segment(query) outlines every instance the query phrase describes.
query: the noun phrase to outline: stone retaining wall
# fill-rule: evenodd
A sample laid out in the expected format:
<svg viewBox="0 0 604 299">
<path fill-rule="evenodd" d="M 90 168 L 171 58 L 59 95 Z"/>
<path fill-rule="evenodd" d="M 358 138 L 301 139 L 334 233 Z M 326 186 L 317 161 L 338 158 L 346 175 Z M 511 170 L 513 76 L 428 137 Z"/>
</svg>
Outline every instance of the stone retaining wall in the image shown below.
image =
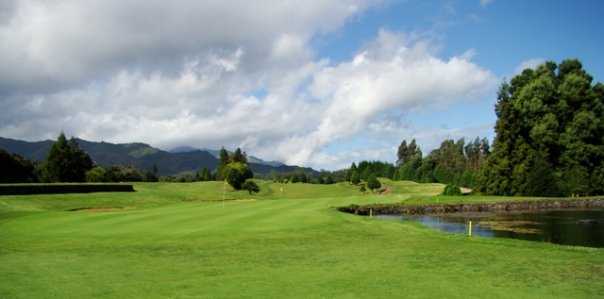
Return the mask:
<svg viewBox="0 0 604 299">
<path fill-rule="evenodd" d="M 369 215 L 370 211 L 374 214 L 391 215 L 412 214 L 438 214 L 455 213 L 478 212 L 495 212 L 518 211 L 535 211 L 565 209 L 575 209 L 604 208 L 604 198 L 593 198 L 589 199 L 549 199 L 526 201 L 514 201 L 490 203 L 471 203 L 449 204 L 419 205 L 389 204 L 353 205 L 338 208 L 339 211 L 360 215 Z"/>
</svg>

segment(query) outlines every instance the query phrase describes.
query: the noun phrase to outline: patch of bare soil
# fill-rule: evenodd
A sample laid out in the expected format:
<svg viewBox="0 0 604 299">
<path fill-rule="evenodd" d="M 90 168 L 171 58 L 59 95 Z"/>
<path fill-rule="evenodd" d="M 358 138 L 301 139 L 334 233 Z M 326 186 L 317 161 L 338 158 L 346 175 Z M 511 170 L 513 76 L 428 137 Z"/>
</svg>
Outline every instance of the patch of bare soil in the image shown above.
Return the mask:
<svg viewBox="0 0 604 299">
<path fill-rule="evenodd" d="M 385 188 L 380 190 L 379 193 L 381 195 L 386 195 L 391 193 L 392 191 L 390 187 L 385 187 Z"/>
</svg>

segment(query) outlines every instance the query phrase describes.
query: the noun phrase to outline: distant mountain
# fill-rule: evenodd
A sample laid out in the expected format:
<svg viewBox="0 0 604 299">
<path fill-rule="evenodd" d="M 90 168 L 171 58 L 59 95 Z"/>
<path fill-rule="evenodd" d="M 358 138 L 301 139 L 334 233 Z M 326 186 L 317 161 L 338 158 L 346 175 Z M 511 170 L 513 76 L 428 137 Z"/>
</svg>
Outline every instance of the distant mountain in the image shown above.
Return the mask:
<svg viewBox="0 0 604 299">
<path fill-rule="evenodd" d="M 143 170 L 152 169 L 156 164 L 160 175 L 172 175 L 184 172 L 196 171 L 204 167 L 213 170 L 218 166 L 217 150 L 202 150 L 189 147 L 180 147 L 169 152 L 158 149 L 144 143 L 129 143 L 117 144 L 105 142 L 94 142 L 81 139 L 76 139 L 81 148 L 89 154 L 95 163 L 103 166 L 118 165 L 131 165 Z M 39 161 L 45 159 L 52 144 L 51 140 L 31 142 L 0 137 L 0 147 L 10 152 L 15 153 L 32 160 Z M 254 172 L 260 174 L 268 174 L 273 171 L 279 173 L 301 170 L 307 172 L 317 172 L 312 169 L 285 165 L 279 162 L 268 162 L 249 156 L 249 165 Z"/>
<path fill-rule="evenodd" d="M 193 147 L 187 146 L 178 146 L 180 147 L 176 147 L 168 151 L 171 153 L 179 153 L 190 152 L 198 150 L 198 149 Z"/>
<path fill-rule="evenodd" d="M 214 156 L 215 158 L 219 159 L 219 154 L 220 150 L 212 149 L 200 149 L 188 146 L 180 146 L 170 150 L 171 153 L 178 153 L 194 151 L 199 150 L 208 152 Z M 258 164 L 266 165 L 274 167 L 285 166 L 285 164 L 281 162 L 277 161 L 266 161 L 251 155 L 246 158 L 248 158 L 248 162 Z M 232 154 L 232 151 L 227 151 L 231 154 Z"/>
</svg>

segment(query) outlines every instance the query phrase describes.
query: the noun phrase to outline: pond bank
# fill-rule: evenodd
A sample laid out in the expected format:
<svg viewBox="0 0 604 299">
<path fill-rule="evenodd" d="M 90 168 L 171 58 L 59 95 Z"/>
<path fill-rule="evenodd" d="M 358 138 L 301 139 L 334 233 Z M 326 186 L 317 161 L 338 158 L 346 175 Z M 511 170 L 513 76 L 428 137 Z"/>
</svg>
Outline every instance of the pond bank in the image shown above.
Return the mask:
<svg viewBox="0 0 604 299">
<path fill-rule="evenodd" d="M 469 203 L 447 204 L 411 205 L 407 205 L 403 203 L 386 204 L 352 205 L 337 208 L 339 211 L 359 215 L 369 215 L 371 213 L 375 215 L 399 215 L 403 214 L 412 215 L 435 214 L 463 213 L 474 212 L 498 212 L 521 211 L 541 211 L 546 210 L 579 209 L 604 208 L 604 197 L 600 198 L 580 199 L 550 199 L 519 201 L 506 201 L 490 203 Z"/>
</svg>

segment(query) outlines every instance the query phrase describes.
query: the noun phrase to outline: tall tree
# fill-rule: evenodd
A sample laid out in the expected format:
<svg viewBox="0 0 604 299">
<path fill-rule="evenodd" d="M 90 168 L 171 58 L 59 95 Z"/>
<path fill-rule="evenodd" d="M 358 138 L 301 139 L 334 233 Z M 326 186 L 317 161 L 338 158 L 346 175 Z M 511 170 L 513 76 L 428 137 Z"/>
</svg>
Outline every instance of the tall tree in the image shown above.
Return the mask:
<svg viewBox="0 0 604 299">
<path fill-rule="evenodd" d="M 498 118 L 495 128 L 496 135 L 491 154 L 481 176 L 480 189 L 488 194 L 519 195 L 597 194 L 603 191 L 598 184 L 599 169 L 604 165 L 604 86 L 600 83 L 592 84 L 593 77 L 586 72 L 579 60 L 564 60 L 559 66 L 552 62 L 548 62 L 534 69 L 527 69 L 507 83 L 501 85 L 495 110 Z"/>
<path fill-rule="evenodd" d="M 16 154 L 11 154 L 1 149 L 0 150 L 0 183 L 18 183 L 35 182 L 37 179 L 35 173 L 35 168 L 34 164 L 30 161 Z"/>
<path fill-rule="evenodd" d="M 399 146 L 397 152 L 397 165 L 402 165 L 405 161 L 406 157 L 407 159 L 408 148 L 406 140 L 403 140 Z"/>
<path fill-rule="evenodd" d="M 234 152 L 231 158 L 231 162 L 247 163 L 247 159 L 245 155 L 240 148 L 237 148 Z"/>
<path fill-rule="evenodd" d="M 86 172 L 93 167 L 93 162 L 86 152 L 80 149 L 76 140 L 72 138 L 68 141 L 63 133 L 61 133 L 51 148 L 44 164 L 44 180 L 51 182 L 84 182 L 86 178 Z"/>
<path fill-rule="evenodd" d="M 410 143 L 407 146 L 407 141 L 403 140 L 399 146 L 397 152 L 397 166 L 400 166 L 406 162 L 410 160 L 415 159 L 419 157 L 421 160 L 422 153 L 420 149 L 417 145 L 415 139 L 412 139 Z"/>
<path fill-rule="evenodd" d="M 346 176 L 346 181 L 351 181 L 352 175 L 353 173 L 357 171 L 357 167 L 355 163 L 353 162 L 348 170 L 347 169 Z"/>
<path fill-rule="evenodd" d="M 216 175 L 218 180 L 222 180 L 225 179 L 226 175 L 225 170 L 226 172 L 226 167 L 230 162 L 230 158 L 227 150 L 223 147 L 222 147 L 219 152 L 219 162 Z"/>
</svg>

